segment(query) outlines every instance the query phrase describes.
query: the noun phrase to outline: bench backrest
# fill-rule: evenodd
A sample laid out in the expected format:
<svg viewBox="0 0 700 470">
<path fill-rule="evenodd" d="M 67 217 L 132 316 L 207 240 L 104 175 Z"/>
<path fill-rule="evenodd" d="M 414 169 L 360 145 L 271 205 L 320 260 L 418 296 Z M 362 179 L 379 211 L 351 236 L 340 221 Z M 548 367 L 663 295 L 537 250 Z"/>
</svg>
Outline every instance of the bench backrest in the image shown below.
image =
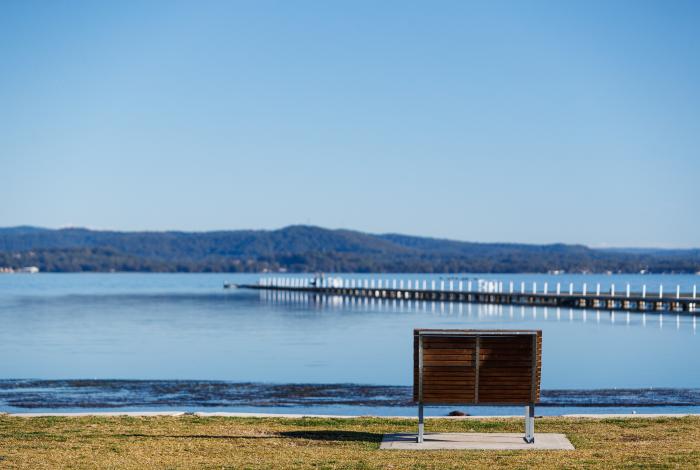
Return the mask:
<svg viewBox="0 0 700 470">
<path fill-rule="evenodd" d="M 527 405 L 539 402 L 540 393 L 542 330 L 446 330 L 416 329 L 414 333 L 414 380 L 413 397 L 415 402 L 429 404 Z"/>
</svg>

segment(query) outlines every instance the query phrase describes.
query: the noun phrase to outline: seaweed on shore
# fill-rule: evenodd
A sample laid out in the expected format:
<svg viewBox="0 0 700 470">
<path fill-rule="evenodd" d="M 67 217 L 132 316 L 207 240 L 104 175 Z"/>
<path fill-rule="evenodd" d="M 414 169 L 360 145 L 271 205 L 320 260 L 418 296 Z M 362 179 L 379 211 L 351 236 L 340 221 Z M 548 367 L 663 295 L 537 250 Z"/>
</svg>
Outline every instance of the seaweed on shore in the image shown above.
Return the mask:
<svg viewBox="0 0 700 470">
<path fill-rule="evenodd" d="M 346 383 L 334 384 L 309 384 L 299 383 L 277 384 L 246 382 L 172 380 L 10 380 L 0 380 L 0 408 L 49 409 L 81 408 L 86 409 L 141 407 L 161 408 L 170 407 L 229 407 L 236 406 L 259 407 L 283 407 L 339 405 L 363 407 L 403 407 L 412 405 L 412 388 L 408 386 L 372 385 Z M 552 390 L 542 390 L 540 406 L 602 407 L 700 406 L 700 389 L 649 388 L 644 389 Z"/>
</svg>

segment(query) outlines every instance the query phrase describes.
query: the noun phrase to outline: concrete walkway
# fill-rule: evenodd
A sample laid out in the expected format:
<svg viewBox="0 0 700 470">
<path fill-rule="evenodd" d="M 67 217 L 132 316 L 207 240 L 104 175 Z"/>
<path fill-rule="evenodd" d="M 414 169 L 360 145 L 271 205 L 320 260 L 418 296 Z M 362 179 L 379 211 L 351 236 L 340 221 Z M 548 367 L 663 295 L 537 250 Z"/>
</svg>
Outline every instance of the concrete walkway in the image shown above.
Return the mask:
<svg viewBox="0 0 700 470">
<path fill-rule="evenodd" d="M 416 443 L 416 433 L 401 433 L 397 434 L 385 434 L 379 449 L 392 450 L 574 450 L 573 446 L 564 434 L 552 433 L 535 433 L 535 443 L 529 444 L 524 441 L 522 433 L 425 433 L 423 443 Z"/>
<path fill-rule="evenodd" d="M 125 411 L 123 412 L 67 412 L 45 413 L 0 413 L 0 415 L 4 415 L 14 417 L 32 418 L 37 417 L 88 417 L 92 416 L 115 417 L 122 416 L 141 417 L 164 416 L 181 416 L 187 414 L 185 411 L 160 412 L 143 412 L 145 411 L 129 412 Z"/>
<path fill-rule="evenodd" d="M 23 417 L 75 417 L 98 416 L 131 416 L 136 417 L 193 415 L 201 417 L 250 417 L 273 418 L 337 418 L 341 419 L 360 418 L 379 418 L 417 420 L 416 416 L 393 416 L 357 415 L 306 414 L 257 413 L 239 412 L 197 412 L 175 411 L 116 411 L 114 412 L 68 412 L 8 413 L 0 412 L 0 416 Z M 589 418 L 593 419 L 610 418 L 651 418 L 700 416 L 700 414 L 690 413 L 667 414 L 572 414 L 545 416 L 537 416 L 537 419 L 562 417 L 567 418 Z M 425 420 L 436 419 L 469 420 L 494 419 L 523 419 L 523 415 L 493 415 L 489 416 L 426 416 Z"/>
</svg>

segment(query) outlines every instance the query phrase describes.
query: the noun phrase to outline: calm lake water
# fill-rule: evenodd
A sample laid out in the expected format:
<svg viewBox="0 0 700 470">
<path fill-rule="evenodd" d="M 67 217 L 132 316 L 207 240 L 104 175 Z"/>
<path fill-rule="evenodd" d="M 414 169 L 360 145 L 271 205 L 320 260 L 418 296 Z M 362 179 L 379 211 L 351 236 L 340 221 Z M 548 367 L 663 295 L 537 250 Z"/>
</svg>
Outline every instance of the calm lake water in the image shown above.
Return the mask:
<svg viewBox="0 0 700 470">
<path fill-rule="evenodd" d="M 39 275 L 0 275 L 0 377 L 0 409 L 16 410 L 21 401 L 11 402 L 21 388 L 34 392 L 35 408 L 75 409 L 69 401 L 55 407 L 41 400 L 39 391 L 61 390 L 65 383 L 50 381 L 66 379 L 99 379 L 178 380 L 244 382 L 409 386 L 411 382 L 413 328 L 522 328 L 543 330 L 543 390 L 640 389 L 700 389 L 700 345 L 696 317 L 680 314 L 633 313 L 446 303 L 377 301 L 271 294 L 221 288 L 224 282 L 256 282 L 258 275 L 204 274 L 40 274 Z M 689 293 L 700 276 L 621 276 L 463 275 L 471 278 L 548 283 L 552 291 L 556 283 L 594 286 L 600 282 L 604 291 L 614 282 L 620 292 L 628 282 L 635 291 L 646 283 L 652 293 L 663 282 L 665 292 L 675 292 L 676 284 Z M 392 408 L 373 403 L 348 405 L 340 411 L 403 414 L 405 407 Z M 329 408 L 316 402 L 285 404 L 295 410 L 337 413 L 340 405 Z M 441 279 L 441 276 L 399 275 L 382 279 Z M 230 402 L 226 409 L 256 409 L 244 401 Z M 178 403 L 149 404 L 148 408 L 167 408 Z M 45 379 L 42 385 L 17 379 Z M 686 403 L 674 409 L 688 410 Z M 582 411 L 565 407 L 569 413 Z"/>
</svg>

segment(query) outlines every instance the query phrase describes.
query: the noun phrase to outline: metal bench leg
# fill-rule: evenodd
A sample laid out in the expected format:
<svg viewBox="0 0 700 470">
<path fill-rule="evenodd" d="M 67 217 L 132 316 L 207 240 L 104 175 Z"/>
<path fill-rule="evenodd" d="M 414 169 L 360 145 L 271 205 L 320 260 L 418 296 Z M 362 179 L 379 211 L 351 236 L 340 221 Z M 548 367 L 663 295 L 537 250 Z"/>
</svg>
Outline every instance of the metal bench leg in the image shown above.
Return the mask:
<svg viewBox="0 0 700 470">
<path fill-rule="evenodd" d="M 424 413 L 423 404 L 419 402 L 418 409 L 418 430 L 417 443 L 423 443 L 424 425 Z"/>
<path fill-rule="evenodd" d="M 534 425 L 535 409 L 534 404 L 529 404 L 531 405 L 525 407 L 525 435 L 524 439 L 526 443 L 532 444 L 535 440 L 534 433 Z"/>
</svg>

